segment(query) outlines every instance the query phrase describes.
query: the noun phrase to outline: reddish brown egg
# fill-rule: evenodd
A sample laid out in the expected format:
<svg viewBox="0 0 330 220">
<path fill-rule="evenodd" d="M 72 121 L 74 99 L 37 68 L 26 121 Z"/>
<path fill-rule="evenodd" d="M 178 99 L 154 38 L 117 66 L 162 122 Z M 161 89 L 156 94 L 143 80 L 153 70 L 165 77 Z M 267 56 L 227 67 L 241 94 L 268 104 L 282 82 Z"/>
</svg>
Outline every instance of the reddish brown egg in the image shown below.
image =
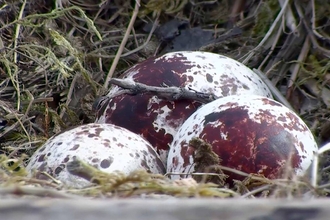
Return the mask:
<svg viewBox="0 0 330 220">
<path fill-rule="evenodd" d="M 167 164 L 167 172 L 182 173 L 182 176 L 174 175 L 170 177 L 173 179 L 190 177 L 190 173 L 194 171 L 194 162 L 195 148 L 189 145 L 190 140 L 195 137 L 201 138 L 212 146 L 212 150 L 218 155 L 221 160 L 221 165 L 248 173 L 260 174 L 272 179 L 280 176 L 286 165 L 290 165 L 297 175 L 303 175 L 311 164 L 313 155 L 317 150 L 317 145 L 312 134 L 309 129 L 305 124 L 296 114 L 286 107 L 279 103 L 266 97 L 241 95 L 221 98 L 204 105 L 189 117 L 180 128 L 175 136 L 170 148 Z M 228 182 L 233 179 L 237 179 L 241 180 L 245 178 L 228 172 L 229 177 Z"/>
<path fill-rule="evenodd" d="M 166 54 L 158 58 L 152 58 L 145 61 L 134 66 L 124 73 L 123 78 L 129 79 L 152 86 L 160 86 L 164 87 L 171 86 L 190 88 L 199 92 L 212 93 L 219 97 L 237 94 L 254 94 L 269 97 L 271 97 L 271 93 L 267 87 L 254 72 L 242 64 L 230 58 L 216 54 L 204 52 L 175 52 Z M 125 95 L 121 95 L 111 99 L 104 111 L 98 113 L 96 123 L 111 123 L 128 129 L 146 138 L 157 150 L 165 163 L 169 147 L 177 130 L 182 124 L 201 104 L 190 100 L 168 101 L 160 99 L 156 96 L 145 94 L 135 96 Z M 121 90 L 117 87 L 113 87 L 107 96 L 110 96 Z"/>
</svg>

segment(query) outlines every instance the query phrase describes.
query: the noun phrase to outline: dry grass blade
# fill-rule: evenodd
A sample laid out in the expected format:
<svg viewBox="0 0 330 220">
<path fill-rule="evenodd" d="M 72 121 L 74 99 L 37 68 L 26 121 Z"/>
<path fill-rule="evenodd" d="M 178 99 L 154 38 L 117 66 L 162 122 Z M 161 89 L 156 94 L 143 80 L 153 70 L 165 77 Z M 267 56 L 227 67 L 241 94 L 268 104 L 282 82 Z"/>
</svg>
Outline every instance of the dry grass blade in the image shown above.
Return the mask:
<svg viewBox="0 0 330 220">
<path fill-rule="evenodd" d="M 139 11 L 140 5 L 140 0 L 136 0 L 135 5 L 134 11 L 129 24 L 127 28 L 126 32 L 121 42 L 120 47 L 119 47 L 116 55 L 113 61 L 110 69 L 107 76 L 104 84 L 103 87 L 106 90 L 108 88 L 109 82 L 112 77 L 115 70 L 118 62 L 120 58 L 124 48 L 127 42 L 128 38 L 129 35 L 132 29 Z"/>
<path fill-rule="evenodd" d="M 255 55 L 256 51 L 259 51 L 264 44 L 269 38 L 273 33 L 273 32 L 277 26 L 285 11 L 286 11 L 286 7 L 288 6 L 289 0 L 286 0 L 282 6 L 281 10 L 278 14 L 272 25 L 269 29 L 267 33 L 262 40 L 255 49 L 251 51 L 243 61 L 242 63 L 245 64 Z"/>
<path fill-rule="evenodd" d="M 291 105 L 288 101 L 280 92 L 273 84 L 265 75 L 265 74 L 261 72 L 261 71 L 257 69 L 253 69 L 253 70 L 263 81 L 268 87 L 271 91 L 275 98 L 284 105 L 290 109 L 294 111 L 293 107 Z"/>
<path fill-rule="evenodd" d="M 127 175 L 120 172 L 105 173 L 93 167 L 78 160 L 69 163 L 67 169 L 72 174 L 78 176 L 98 185 L 96 189 L 92 187 L 88 194 L 99 194 L 98 188 L 103 194 L 110 194 L 112 196 L 128 197 L 126 196 L 138 196 L 144 194 L 161 194 L 170 195 L 178 197 L 189 197 L 193 196 L 202 197 L 220 197 L 222 198 L 231 196 L 231 193 L 218 189 L 218 185 L 210 183 L 204 184 L 197 184 L 193 179 L 190 183 L 178 181 L 174 182 L 161 175 L 148 173 L 144 170 L 137 170 Z"/>
</svg>

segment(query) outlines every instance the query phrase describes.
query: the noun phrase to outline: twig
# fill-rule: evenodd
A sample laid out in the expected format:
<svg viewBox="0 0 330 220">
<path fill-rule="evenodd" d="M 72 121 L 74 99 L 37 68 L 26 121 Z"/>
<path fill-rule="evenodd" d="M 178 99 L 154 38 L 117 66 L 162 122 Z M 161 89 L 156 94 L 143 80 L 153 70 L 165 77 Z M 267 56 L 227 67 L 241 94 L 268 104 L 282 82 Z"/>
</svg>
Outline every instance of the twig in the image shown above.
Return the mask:
<svg viewBox="0 0 330 220">
<path fill-rule="evenodd" d="M 140 83 L 135 82 L 131 80 L 123 79 L 118 79 L 114 78 L 110 80 L 110 83 L 118 86 L 124 89 L 120 94 L 126 93 L 127 94 L 134 95 L 144 93 L 149 93 L 157 95 L 159 98 L 163 98 L 167 100 L 171 100 L 171 101 L 183 99 L 188 99 L 197 101 L 201 103 L 207 103 L 219 98 L 213 94 L 209 93 L 203 93 L 196 91 L 192 91 L 188 89 L 176 87 L 162 87 L 150 86 Z M 118 97 L 118 94 L 113 95 Z"/>
<path fill-rule="evenodd" d="M 73 93 L 74 87 L 75 87 L 78 76 L 78 74 L 76 74 L 73 79 L 70 86 L 67 96 L 66 102 L 65 105 L 68 106 L 69 106 L 70 103 L 72 99 L 71 98 Z M 66 109 L 67 108 L 63 108 L 61 109 L 60 118 L 62 119 L 65 113 Z"/>
<path fill-rule="evenodd" d="M 326 183 L 326 184 L 321 185 L 316 188 L 318 190 L 319 190 L 330 187 L 330 183 Z"/>
<path fill-rule="evenodd" d="M 317 41 L 313 32 L 306 21 L 305 17 L 306 17 L 302 10 L 300 3 L 297 3 L 295 0 L 295 6 L 300 18 L 302 21 L 307 31 L 308 35 L 309 36 L 314 48 L 316 48 L 321 51 L 324 55 L 325 56 L 329 58 L 330 56 L 330 50 L 324 49 L 326 48 L 321 47 Z"/>
<path fill-rule="evenodd" d="M 261 72 L 261 71 L 257 69 L 253 69 L 253 70 L 263 81 L 268 87 L 271 91 L 275 98 L 284 105 L 293 111 L 294 111 L 294 109 L 291 105 L 287 100 L 273 84 L 265 75 L 265 74 Z"/>
<path fill-rule="evenodd" d="M 296 80 L 298 73 L 300 69 L 300 64 L 305 61 L 306 58 L 309 52 L 310 48 L 310 38 L 308 37 L 306 38 L 296 63 L 294 66 L 292 73 L 288 82 L 287 96 L 286 94 L 286 96 L 288 100 L 291 96 L 293 89 L 293 85 Z"/>
<path fill-rule="evenodd" d="M 152 35 L 156 29 L 158 25 L 159 21 L 158 22 L 158 17 L 157 17 L 148 36 L 145 42 L 140 46 L 128 52 L 121 55 L 121 57 L 125 57 L 137 52 L 145 47 L 146 47 L 150 40 L 152 36 Z"/>
<path fill-rule="evenodd" d="M 318 187 L 317 183 L 318 177 L 318 170 L 319 160 L 319 156 L 327 151 L 329 151 L 330 149 L 330 143 L 328 143 L 318 149 L 318 151 L 314 153 L 312 162 L 311 177 L 311 184 L 313 188 L 317 188 Z"/>
<path fill-rule="evenodd" d="M 196 6 L 206 4 L 213 4 L 217 2 L 219 0 L 213 0 L 198 2 L 199 1 L 196 2 L 192 0 L 189 1 L 191 5 Z"/>
<path fill-rule="evenodd" d="M 139 43 L 137 39 L 136 32 L 133 26 L 132 31 L 132 33 L 136 47 L 139 47 Z"/>
<path fill-rule="evenodd" d="M 30 110 L 31 109 L 34 102 L 34 96 L 27 90 L 25 90 L 25 92 L 29 98 L 30 100 L 30 101 L 24 114 L 22 118 L 20 119 L 24 119 L 23 120 L 27 117 Z"/>
<path fill-rule="evenodd" d="M 28 116 L 28 114 L 31 108 L 33 103 L 34 103 L 34 98 L 32 94 L 27 90 L 25 90 L 25 91 L 28 96 L 30 100 L 30 101 L 24 115 L 19 119 L 20 118 L 16 117 L 17 120 L 21 126 L 26 135 L 28 139 L 29 143 L 31 143 L 31 139 L 29 134 L 25 128 L 22 122 L 22 121 L 26 121 L 26 119 Z"/>
<path fill-rule="evenodd" d="M 110 69 L 107 76 L 104 84 L 103 87 L 106 90 L 108 88 L 109 82 L 112 77 L 117 65 L 123 50 L 125 46 L 129 36 L 134 24 L 139 11 L 140 4 L 140 0 L 136 0 L 134 11 L 127 29 L 119 48 L 113 61 Z"/>
<path fill-rule="evenodd" d="M 258 193 L 263 192 L 263 191 L 268 190 L 275 185 L 271 184 L 266 184 L 268 185 L 264 185 L 253 190 L 249 192 L 242 195 L 241 198 L 246 198 L 250 196 L 252 196 Z"/>
<path fill-rule="evenodd" d="M 24 123 L 27 121 L 29 121 L 33 118 L 35 117 L 35 116 L 24 119 L 24 121 L 20 120 L 18 117 L 19 115 L 14 114 L 14 117 L 17 121 L 11 125 L 10 126 L 6 126 L 6 127 L 0 134 L 0 138 L 2 137 L 10 131 L 14 129 L 19 123 L 25 131 L 25 133 L 27 132 L 24 127 L 23 124 Z"/>
<path fill-rule="evenodd" d="M 274 51 L 275 47 L 276 47 L 280 37 L 282 33 L 282 29 L 283 25 L 282 23 L 280 26 L 280 28 L 278 28 L 278 30 L 274 40 L 273 39 L 273 43 L 270 49 L 270 50 L 266 56 L 263 60 L 261 64 L 259 65 L 258 69 L 261 69 L 262 67 L 267 61 L 270 56 Z"/>
<path fill-rule="evenodd" d="M 15 119 L 16 117 L 17 122 L 15 124 L 17 123 L 20 124 L 21 127 L 26 135 L 30 144 L 31 140 L 31 139 L 29 134 L 25 128 L 23 124 L 26 120 L 27 121 L 28 112 L 29 112 L 32 106 L 32 105 L 34 98 L 32 94 L 27 90 L 26 91 L 27 94 L 31 100 L 28 106 L 24 115 L 20 118 L 19 119 L 18 115 L 14 114 Z M 0 136 L 0 137 L 2 136 L 4 132 L 2 132 Z"/>
<path fill-rule="evenodd" d="M 17 44 L 18 41 L 21 28 L 21 24 L 19 23 L 17 23 L 16 29 L 15 31 L 13 48 L 14 50 L 14 55 L 13 60 L 14 58 L 14 63 L 17 64 Z M 11 82 L 14 84 L 12 85 L 17 85 L 15 86 L 17 93 L 17 110 L 19 110 L 20 106 L 20 92 L 18 76 L 18 72 L 17 65 L 15 65 L 15 73 L 14 73 L 16 77 L 16 81 L 17 84 L 14 83 L 16 82 Z M 26 4 L 26 0 L 24 0 L 21 7 L 17 20 L 18 20 L 22 19 Z"/>
<path fill-rule="evenodd" d="M 59 184 L 50 182 L 51 181 L 39 179 L 26 177 L 18 176 L 20 177 L 15 177 L 14 179 L 11 177 L 7 177 L 10 178 L 16 182 L 23 181 L 23 182 L 28 184 L 35 185 L 33 184 L 43 187 L 49 187 L 57 189 L 59 188 Z"/>
<path fill-rule="evenodd" d="M 281 10 L 277 16 L 275 20 L 272 24 L 272 25 L 262 40 L 248 55 L 244 60 L 242 63 L 245 64 L 247 64 L 250 59 L 255 55 L 255 52 L 260 50 L 264 44 L 268 39 L 271 35 L 275 29 L 277 25 L 277 24 L 283 15 L 286 10 L 286 8 L 289 2 L 289 0 L 286 0 L 283 5 Z"/>
<path fill-rule="evenodd" d="M 311 1 L 312 13 L 312 20 L 311 18 L 312 22 L 311 21 L 312 25 L 312 30 L 313 32 L 317 37 L 321 39 L 325 39 L 325 37 L 320 34 L 320 33 L 316 31 L 316 27 L 315 18 L 316 17 L 315 12 L 315 0 L 313 0 Z"/>
<path fill-rule="evenodd" d="M 54 100 L 54 98 L 52 97 L 43 97 L 39 98 L 33 98 L 32 102 L 33 104 L 40 103 L 49 102 L 53 102 Z M 22 104 L 27 104 L 27 101 L 22 101 Z M 30 101 L 29 102 L 30 104 Z"/>
<path fill-rule="evenodd" d="M 286 12 L 285 14 L 286 20 L 285 18 L 286 24 L 286 25 L 293 33 L 297 33 L 297 23 L 292 11 L 291 6 L 286 6 L 288 7 Z M 282 8 L 285 2 L 285 0 L 278 0 L 281 6 Z"/>
<path fill-rule="evenodd" d="M 255 180 L 264 182 L 265 181 L 269 181 L 270 183 L 273 181 L 266 178 L 261 177 L 250 174 L 243 171 L 242 171 L 232 168 L 220 165 L 216 165 L 214 166 L 209 166 L 212 167 L 216 167 L 224 171 L 227 171 L 244 177 L 248 177 L 252 179 L 250 180 Z M 165 174 L 165 176 L 176 175 L 185 175 L 185 178 L 188 178 L 190 174 L 191 175 L 206 175 L 219 176 L 219 173 L 201 173 L 195 172 L 183 173 L 173 172 L 169 172 Z"/>
<path fill-rule="evenodd" d="M 219 36 L 215 39 L 213 40 L 209 43 L 205 45 L 200 47 L 198 50 L 201 51 L 211 51 L 219 45 L 222 45 L 225 40 L 234 38 L 240 36 L 242 33 L 243 32 L 241 28 L 237 27 L 233 27 L 235 28 L 231 29 L 223 34 Z"/>
<path fill-rule="evenodd" d="M 234 0 L 234 3 L 231 10 L 229 17 L 231 22 L 235 23 L 237 20 L 238 15 L 244 10 L 241 9 L 243 9 L 246 2 L 246 0 Z"/>
</svg>

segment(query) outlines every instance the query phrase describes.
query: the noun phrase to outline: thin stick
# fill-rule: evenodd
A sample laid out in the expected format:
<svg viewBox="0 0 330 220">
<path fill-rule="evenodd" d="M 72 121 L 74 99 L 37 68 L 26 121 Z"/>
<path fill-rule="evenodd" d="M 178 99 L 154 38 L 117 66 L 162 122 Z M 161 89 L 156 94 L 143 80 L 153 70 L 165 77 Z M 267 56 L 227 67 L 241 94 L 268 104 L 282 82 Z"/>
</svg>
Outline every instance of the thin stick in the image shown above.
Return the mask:
<svg viewBox="0 0 330 220">
<path fill-rule="evenodd" d="M 74 89 L 76 82 L 77 82 L 78 74 L 76 74 L 73 79 L 70 86 L 67 96 L 66 102 L 65 105 L 68 106 L 69 106 L 70 103 L 72 99 L 71 99 Z M 61 110 L 60 117 L 62 119 L 66 111 L 66 108 L 62 108 Z"/>
<path fill-rule="evenodd" d="M 310 50 L 311 42 L 310 43 L 310 38 L 307 36 L 304 43 L 298 58 L 297 62 L 294 66 L 292 73 L 288 82 L 288 87 L 287 94 L 286 96 L 288 100 L 291 95 L 293 90 L 292 86 L 293 87 L 294 82 L 295 82 L 298 75 L 298 73 L 300 69 L 300 63 L 304 62 Z"/>
<path fill-rule="evenodd" d="M 285 15 L 285 22 L 287 27 L 294 33 L 298 33 L 297 30 L 297 23 L 292 11 L 291 6 L 288 6 L 288 9 Z M 285 0 L 278 0 L 281 6 L 282 8 L 285 2 Z"/>
<path fill-rule="evenodd" d="M 122 53 L 125 46 L 127 42 L 129 36 L 134 24 L 139 11 L 140 4 L 140 0 L 136 0 L 136 2 L 132 17 L 131 18 L 130 22 L 127 29 L 122 41 L 115 57 L 113 61 L 104 84 L 103 87 L 106 90 L 108 88 L 109 82 L 112 77 L 117 65 Z"/>
<path fill-rule="evenodd" d="M 286 10 L 287 6 L 289 2 L 289 0 L 286 0 L 283 5 L 281 10 L 270 28 L 263 39 L 262 40 L 257 46 L 256 48 L 252 50 L 249 54 L 244 60 L 242 63 L 244 64 L 248 63 L 249 60 L 254 56 L 256 51 L 260 51 L 259 50 L 265 43 L 269 37 L 270 37 L 277 25 L 277 24 L 283 15 Z"/>
<path fill-rule="evenodd" d="M 124 57 L 132 54 L 139 51 L 140 50 L 147 46 L 151 38 L 153 33 L 156 29 L 158 25 L 159 21 L 158 22 L 158 18 L 157 18 L 153 25 L 151 30 L 146 40 L 143 44 L 136 48 L 126 53 L 121 55 L 121 57 Z"/>
<path fill-rule="evenodd" d="M 110 80 L 110 83 L 118 86 L 124 89 L 119 92 L 120 95 L 124 93 L 133 95 L 138 94 L 147 93 L 156 95 L 160 98 L 172 101 L 177 100 L 183 99 L 194 100 L 201 103 L 208 103 L 217 99 L 218 97 L 211 93 L 204 93 L 192 90 L 187 89 L 182 87 L 162 87 L 150 86 L 140 83 L 125 79 L 120 79 L 114 78 Z M 114 94 L 114 96 L 118 96 L 118 94 Z"/>
<path fill-rule="evenodd" d="M 17 64 L 17 44 L 21 28 L 21 24 L 19 22 L 16 27 L 14 39 L 14 46 L 13 44 L 14 52 L 14 63 Z M 20 92 L 18 76 L 18 72 L 17 65 L 15 65 L 15 73 L 14 73 L 16 77 L 16 81 L 17 85 L 14 87 L 16 87 L 17 95 L 17 110 L 21 109 L 20 108 Z M 17 20 L 21 20 L 22 19 L 26 4 L 26 0 L 24 0 L 22 4 L 22 6 L 19 13 Z M 13 84 L 15 85 L 14 81 Z"/>
<path fill-rule="evenodd" d="M 313 0 L 311 1 L 312 11 L 312 20 L 311 18 L 312 22 L 311 21 L 312 25 L 312 30 L 315 35 L 319 38 L 321 39 L 325 39 L 325 37 L 315 30 L 317 30 L 315 19 L 316 15 L 315 14 L 315 1 Z"/>
<path fill-rule="evenodd" d="M 282 33 L 283 23 L 282 25 L 281 23 L 280 28 L 278 28 L 278 30 L 274 40 L 273 39 L 273 43 L 270 49 L 270 50 L 266 56 L 263 60 L 261 64 L 259 65 L 258 69 L 260 70 L 267 61 L 268 59 L 274 51 L 275 47 L 276 47 L 281 35 L 282 35 L 283 31 Z"/>
<path fill-rule="evenodd" d="M 264 185 L 253 190 L 247 193 L 242 195 L 241 198 L 246 198 L 250 196 L 254 196 L 254 195 L 263 191 L 271 189 L 271 187 L 275 186 L 272 184 L 266 184 L 268 185 Z"/>
<path fill-rule="evenodd" d="M 293 107 L 291 105 L 287 100 L 274 85 L 266 76 L 265 74 L 258 69 L 253 69 L 253 70 L 262 80 L 268 87 L 271 91 L 275 98 L 284 105 L 293 111 L 295 111 Z"/>
<path fill-rule="evenodd" d="M 329 58 L 330 56 L 330 50 L 327 49 L 320 46 L 316 38 L 315 39 L 315 35 L 309 26 L 305 18 L 305 13 L 303 13 L 301 6 L 302 5 L 295 2 L 295 7 L 299 16 L 301 19 L 307 31 L 308 35 L 310 38 L 312 44 L 314 49 L 315 48 L 319 50 L 319 51 L 323 53 L 323 55 Z"/>
<path fill-rule="evenodd" d="M 328 143 L 318 149 L 318 151 L 314 153 L 312 162 L 311 173 L 311 184 L 314 189 L 318 187 L 317 183 L 318 177 L 318 170 L 319 160 L 319 156 L 327 151 L 329 151 L 330 149 L 330 143 Z"/>
</svg>

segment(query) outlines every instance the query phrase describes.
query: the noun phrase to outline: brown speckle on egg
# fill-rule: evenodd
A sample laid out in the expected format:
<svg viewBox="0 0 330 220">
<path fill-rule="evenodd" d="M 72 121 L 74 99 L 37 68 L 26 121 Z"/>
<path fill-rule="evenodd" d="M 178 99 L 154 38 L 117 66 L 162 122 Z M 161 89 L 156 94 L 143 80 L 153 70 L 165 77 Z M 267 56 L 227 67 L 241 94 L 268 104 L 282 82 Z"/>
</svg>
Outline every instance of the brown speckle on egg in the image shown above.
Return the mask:
<svg viewBox="0 0 330 220">
<path fill-rule="evenodd" d="M 98 158 L 93 158 L 91 159 L 92 163 L 98 163 L 100 159 Z"/>
<path fill-rule="evenodd" d="M 212 83 L 213 81 L 213 79 L 212 75 L 208 74 L 206 74 L 206 78 L 208 82 Z"/>
<path fill-rule="evenodd" d="M 67 155 L 62 162 L 62 163 L 66 163 L 70 160 L 70 156 L 68 155 Z"/>
<path fill-rule="evenodd" d="M 79 148 L 79 144 L 77 144 L 73 146 L 70 150 L 74 151 L 78 149 Z"/>
<path fill-rule="evenodd" d="M 195 150 L 188 144 L 193 137 L 197 137 L 212 145 L 213 150 L 221 159 L 221 165 L 239 170 L 249 174 L 260 174 L 272 179 L 280 177 L 286 164 L 289 162 L 292 169 L 299 175 L 303 174 L 307 170 L 311 163 L 313 154 L 317 150 L 317 146 L 313 136 L 303 121 L 289 109 L 276 101 L 259 96 L 247 96 L 242 95 L 222 98 L 214 101 L 203 106 L 190 117 L 186 121 L 180 128 L 172 143 L 168 159 L 167 170 L 169 172 L 185 173 L 181 177 L 185 177 L 194 170 L 192 156 Z M 243 180 L 246 177 L 229 172 L 225 173 L 229 175 L 228 182 L 232 183 L 233 179 Z M 171 178 L 178 178 L 176 175 Z"/>
<path fill-rule="evenodd" d="M 46 155 L 45 154 L 41 154 L 38 158 L 38 162 L 43 162 L 45 158 Z"/>
<path fill-rule="evenodd" d="M 65 167 L 65 165 L 63 164 L 59 165 L 61 166 L 56 167 L 54 171 L 54 175 L 58 175 L 62 172 Z"/>
<path fill-rule="evenodd" d="M 88 136 L 86 137 L 92 138 L 96 136 L 96 134 L 88 134 Z"/>
<path fill-rule="evenodd" d="M 66 165 L 70 162 L 76 160 L 80 160 L 95 167 L 105 172 L 110 172 L 119 171 L 127 174 L 138 169 L 144 169 L 152 173 L 165 174 L 165 167 L 155 149 L 144 139 L 140 136 L 124 128 L 110 124 L 102 124 L 92 123 L 85 125 L 76 127 L 61 133 L 51 138 L 40 148 L 42 151 L 37 150 L 32 156 L 30 161 L 26 169 L 30 176 L 37 172 L 35 177 L 46 179 L 45 175 L 41 175 L 40 172 L 46 172 L 51 176 L 69 186 L 78 188 L 87 186 L 92 184 L 79 176 L 75 176 L 69 173 L 66 169 Z M 98 138 L 90 138 L 91 136 Z"/>
<path fill-rule="evenodd" d="M 103 159 L 105 160 L 102 160 L 100 164 L 101 168 L 106 169 L 109 167 L 110 167 L 110 166 L 113 161 L 112 161 L 108 159 Z"/>
<path fill-rule="evenodd" d="M 272 96 L 266 85 L 260 81 L 259 77 L 251 70 L 247 67 L 230 58 L 216 54 L 206 52 L 190 51 L 192 52 L 185 51 L 169 53 L 157 58 L 151 58 L 132 67 L 123 74 L 123 78 L 128 79 L 151 86 L 155 86 L 166 87 L 170 86 L 181 87 L 199 92 L 208 93 L 212 93 L 219 97 L 243 94 L 254 94 L 268 97 Z M 201 103 L 189 100 L 168 101 L 149 94 L 138 94 L 133 96 L 127 95 L 120 95 L 113 98 L 97 113 L 97 123 L 108 123 L 117 125 L 125 128 L 137 134 L 141 135 L 154 146 L 164 162 L 166 162 L 167 153 L 174 136 L 178 129 L 188 117 L 200 107 Z M 120 88 L 114 85 L 108 95 L 110 97 L 118 92 Z"/>
</svg>

